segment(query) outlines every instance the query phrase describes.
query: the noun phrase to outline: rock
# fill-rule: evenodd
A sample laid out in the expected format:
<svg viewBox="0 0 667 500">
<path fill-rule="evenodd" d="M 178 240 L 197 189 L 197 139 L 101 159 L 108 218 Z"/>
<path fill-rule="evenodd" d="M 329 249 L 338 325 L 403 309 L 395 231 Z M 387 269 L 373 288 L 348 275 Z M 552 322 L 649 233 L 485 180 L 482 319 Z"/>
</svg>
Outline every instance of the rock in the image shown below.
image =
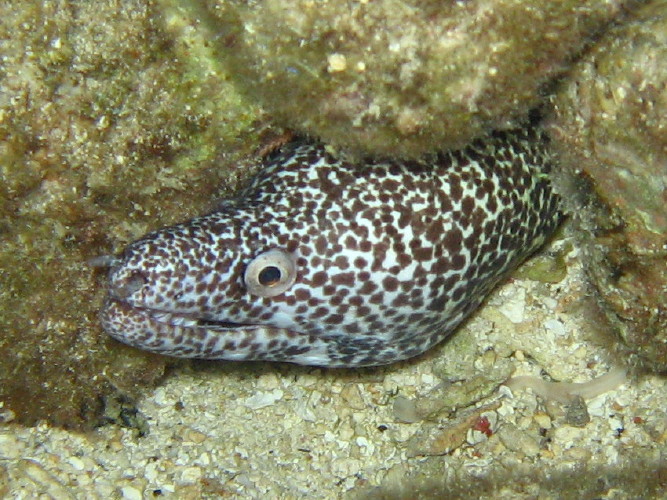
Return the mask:
<svg viewBox="0 0 667 500">
<path fill-rule="evenodd" d="M 497 422 L 497 415 L 495 411 L 500 407 L 500 403 L 496 402 L 481 407 L 468 410 L 462 412 L 452 419 L 448 419 L 439 424 L 433 424 L 427 423 L 414 435 L 407 441 L 406 452 L 408 457 L 442 455 L 450 453 L 464 444 L 468 440 L 469 444 L 473 445 L 489 438 L 495 431 L 495 426 Z M 478 434 L 471 436 L 471 431 Z"/>
<path fill-rule="evenodd" d="M 507 423 L 498 431 L 498 435 L 501 442 L 509 449 L 522 454 L 528 457 L 534 457 L 538 455 L 540 451 L 540 446 L 539 439 L 535 436 L 530 435 L 527 431 L 519 429 L 513 424 Z"/>
<path fill-rule="evenodd" d="M 200 66 L 196 41 L 177 42 L 164 28 L 154 3 L 131 0 L 121 3 L 105 0 L 81 3 L 72 8 L 49 2 L 0 2 L 0 58 L 3 70 L 0 85 L 0 355 L 9 362 L 0 363 L 0 399 L 3 403 L 0 418 L 30 425 L 42 419 L 69 428 L 90 428 L 103 422 L 104 401 L 137 396 L 142 388 L 158 381 L 171 361 L 112 342 L 99 326 L 98 312 L 103 299 L 106 270 L 96 270 L 87 263 L 92 258 L 120 250 L 128 242 L 148 231 L 211 208 L 225 181 L 240 176 L 233 152 L 221 149 L 235 137 L 243 158 L 257 147 L 257 137 L 249 128 L 258 126 L 252 107 L 244 103 L 220 75 Z"/>
<path fill-rule="evenodd" d="M 576 67 L 555 97 L 552 135 L 564 169 L 558 181 L 559 188 L 579 229 L 578 234 L 584 264 L 601 308 L 624 343 L 634 353 L 633 360 L 659 371 L 667 370 L 667 151 L 667 9 L 664 1 L 653 1 L 641 9 L 631 21 L 610 31 Z"/>
<path fill-rule="evenodd" d="M 417 0 L 382 0 L 351 2 L 344 0 L 268 0 L 258 1 L 186 0 L 177 2 L 206 26 L 229 75 L 237 82 L 240 89 L 262 104 L 276 120 L 300 133 L 318 137 L 335 146 L 343 146 L 363 154 L 417 157 L 434 150 L 461 147 L 487 130 L 506 127 L 541 101 L 542 89 L 554 76 L 559 75 L 595 32 L 614 19 L 621 10 L 635 4 L 633 0 L 521 0 L 477 0 L 462 2 L 425 2 Z"/>
</svg>

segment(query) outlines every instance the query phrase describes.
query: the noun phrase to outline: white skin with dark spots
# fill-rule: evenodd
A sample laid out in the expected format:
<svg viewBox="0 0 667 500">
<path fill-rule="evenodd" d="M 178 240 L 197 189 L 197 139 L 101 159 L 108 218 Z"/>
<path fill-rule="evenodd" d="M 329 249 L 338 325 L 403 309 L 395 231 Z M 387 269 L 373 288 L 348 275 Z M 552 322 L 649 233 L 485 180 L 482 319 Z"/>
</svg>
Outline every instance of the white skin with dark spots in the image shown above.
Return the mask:
<svg viewBox="0 0 667 500">
<path fill-rule="evenodd" d="M 552 193 L 546 174 L 551 168 L 542 137 L 525 129 L 495 134 L 462 150 L 438 155 L 425 162 L 374 161 L 356 165 L 331 157 L 320 144 L 300 142 L 285 146 L 280 153 L 266 160 L 263 170 L 237 198 L 223 202 L 218 210 L 185 223 L 153 232 L 128 246 L 112 266 L 108 296 L 101 315 L 104 328 L 114 338 L 137 347 L 173 356 L 233 360 L 270 360 L 322 366 L 365 366 L 386 364 L 420 354 L 443 339 L 480 304 L 491 289 L 550 236 L 560 223 L 559 198 Z"/>
</svg>

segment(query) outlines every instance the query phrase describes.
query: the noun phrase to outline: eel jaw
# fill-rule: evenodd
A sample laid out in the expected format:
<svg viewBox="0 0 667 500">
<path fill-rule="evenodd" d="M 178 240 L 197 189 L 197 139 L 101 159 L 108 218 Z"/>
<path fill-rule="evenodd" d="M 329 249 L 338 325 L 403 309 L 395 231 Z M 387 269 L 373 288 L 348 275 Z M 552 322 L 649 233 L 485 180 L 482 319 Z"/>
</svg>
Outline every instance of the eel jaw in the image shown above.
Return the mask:
<svg viewBox="0 0 667 500">
<path fill-rule="evenodd" d="M 135 260 L 134 253 L 128 252 L 122 257 L 111 260 L 108 294 L 100 314 L 101 326 L 114 339 L 137 348 L 169 356 L 185 358 L 232 360 L 254 360 L 277 361 L 316 366 L 343 366 L 331 357 L 328 340 L 320 337 L 297 331 L 263 325 L 243 324 L 221 321 L 214 321 L 199 317 L 196 313 L 181 312 L 177 313 L 147 304 L 146 291 L 155 288 L 156 279 L 155 270 L 143 264 L 139 266 L 131 261 Z"/>
<path fill-rule="evenodd" d="M 327 352 L 327 342 L 312 336 L 290 330 L 260 325 L 247 325 L 202 321 L 193 317 L 133 306 L 128 302 L 110 295 L 106 300 L 101 312 L 101 322 L 104 329 L 109 335 L 121 342 L 137 348 L 175 357 L 205 359 L 281 361 L 314 366 L 331 366 L 331 360 Z"/>
</svg>

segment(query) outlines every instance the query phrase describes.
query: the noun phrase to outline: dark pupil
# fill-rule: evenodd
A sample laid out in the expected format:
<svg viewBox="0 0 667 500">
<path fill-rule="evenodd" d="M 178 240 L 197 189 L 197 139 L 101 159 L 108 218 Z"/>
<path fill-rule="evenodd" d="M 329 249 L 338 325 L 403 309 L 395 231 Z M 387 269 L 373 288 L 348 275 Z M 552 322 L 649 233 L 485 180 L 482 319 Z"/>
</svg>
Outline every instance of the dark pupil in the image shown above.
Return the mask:
<svg viewBox="0 0 667 500">
<path fill-rule="evenodd" d="M 274 285 L 280 281 L 281 277 L 281 273 L 280 269 L 274 266 L 268 266 L 261 270 L 258 276 L 258 280 L 261 285 L 266 286 L 270 286 Z"/>
</svg>

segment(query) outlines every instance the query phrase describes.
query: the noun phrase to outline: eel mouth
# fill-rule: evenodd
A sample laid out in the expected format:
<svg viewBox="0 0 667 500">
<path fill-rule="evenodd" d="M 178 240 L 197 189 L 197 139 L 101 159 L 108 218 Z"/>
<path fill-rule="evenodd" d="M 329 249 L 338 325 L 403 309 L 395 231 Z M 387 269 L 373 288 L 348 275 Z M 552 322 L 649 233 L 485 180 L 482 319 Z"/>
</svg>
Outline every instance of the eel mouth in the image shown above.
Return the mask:
<svg viewBox="0 0 667 500">
<path fill-rule="evenodd" d="M 263 347 L 273 348 L 271 340 L 277 337 L 296 337 L 299 333 L 260 324 L 242 323 L 206 318 L 204 314 L 196 312 L 167 310 L 147 305 L 144 299 L 145 291 L 155 284 L 155 276 L 144 269 L 137 269 L 128 265 L 128 256 L 120 259 L 105 256 L 95 265 L 111 265 L 107 297 L 100 312 L 101 327 L 113 338 L 131 346 L 169 356 L 206 359 L 261 359 Z"/>
<path fill-rule="evenodd" d="M 261 325 L 245 324 L 203 318 L 195 313 L 177 312 L 150 307 L 143 305 L 142 292 L 152 282 L 147 273 L 142 271 L 125 269 L 117 263 L 112 267 L 108 295 L 102 311 L 102 323 L 106 331 L 115 338 L 125 342 L 125 337 L 131 337 L 131 331 L 138 323 L 151 330 L 178 329 L 195 329 L 204 328 L 211 331 L 226 331 L 257 327 Z M 129 330 L 122 328 L 123 324 L 130 326 Z"/>
<path fill-rule="evenodd" d="M 101 313 L 103 328 L 113 337 L 126 343 L 126 338 L 133 338 L 137 336 L 140 326 L 143 331 L 142 338 L 148 337 L 148 332 L 160 332 L 164 333 L 168 330 L 192 330 L 205 329 L 209 331 L 216 331 L 225 332 L 255 328 L 262 326 L 254 324 L 212 320 L 200 317 L 195 314 L 178 313 L 133 305 L 127 301 L 110 295 L 106 300 Z"/>
<path fill-rule="evenodd" d="M 101 323 L 104 329 L 112 338 L 136 348 L 174 357 L 205 359 L 291 361 L 284 356 L 285 344 L 297 339 L 307 342 L 309 337 L 294 331 L 262 325 L 247 324 L 219 321 L 210 321 L 186 314 L 178 314 L 138 307 L 109 295 L 106 300 L 100 314 Z"/>
<path fill-rule="evenodd" d="M 144 268 L 138 269 L 132 265 L 129 256 L 119 260 L 105 257 L 98 265 L 111 264 L 107 297 L 100 312 L 101 325 L 108 335 L 118 341 L 136 348 L 174 357 L 219 360 L 245 361 L 256 360 L 289 362 L 308 365 L 331 366 L 328 340 L 315 335 L 265 324 L 242 323 L 208 318 L 202 312 L 165 310 L 146 303 L 147 290 L 154 289 L 155 276 Z"/>
<path fill-rule="evenodd" d="M 229 321 L 220 321 L 201 318 L 193 314 L 178 313 L 149 309 L 151 308 L 133 308 L 142 312 L 147 315 L 150 315 L 153 321 L 174 327 L 189 328 L 205 328 L 211 330 L 225 331 L 246 329 L 261 326 L 261 325 L 246 323 L 237 323 Z"/>
</svg>

